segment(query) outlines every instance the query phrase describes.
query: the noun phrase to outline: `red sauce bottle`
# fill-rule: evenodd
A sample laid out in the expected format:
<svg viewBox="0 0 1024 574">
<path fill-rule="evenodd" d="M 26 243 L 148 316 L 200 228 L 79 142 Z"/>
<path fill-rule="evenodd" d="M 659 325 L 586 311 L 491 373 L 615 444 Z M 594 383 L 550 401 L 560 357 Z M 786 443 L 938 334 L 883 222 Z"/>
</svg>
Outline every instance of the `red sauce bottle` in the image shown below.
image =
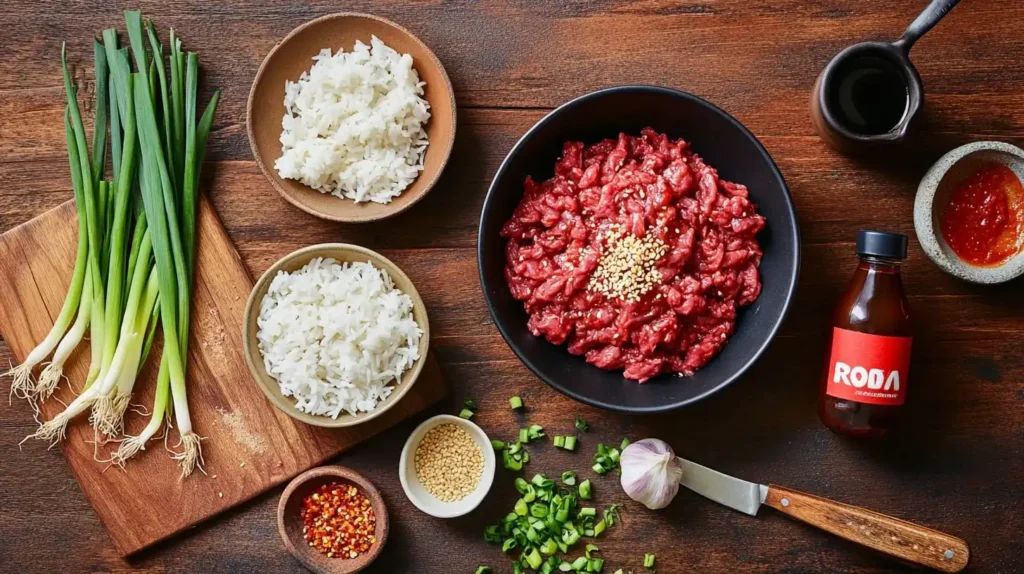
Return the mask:
<svg viewBox="0 0 1024 574">
<path fill-rule="evenodd" d="M 907 253 L 907 237 L 900 234 L 863 230 L 858 233 L 856 245 L 860 260 L 856 271 L 834 312 L 829 355 L 820 389 L 819 416 L 827 428 L 840 434 L 861 437 L 880 437 L 894 429 L 898 424 L 906 397 L 912 336 L 910 313 L 900 274 L 900 265 Z"/>
</svg>

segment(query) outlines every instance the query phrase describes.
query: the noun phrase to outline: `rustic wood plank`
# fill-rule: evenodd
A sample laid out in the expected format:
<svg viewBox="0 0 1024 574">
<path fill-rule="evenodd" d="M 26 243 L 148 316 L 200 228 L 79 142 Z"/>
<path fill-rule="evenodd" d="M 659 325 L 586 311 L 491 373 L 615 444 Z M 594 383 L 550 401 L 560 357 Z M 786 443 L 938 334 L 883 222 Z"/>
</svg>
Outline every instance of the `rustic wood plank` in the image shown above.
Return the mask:
<svg viewBox="0 0 1024 574">
<path fill-rule="evenodd" d="M 400 248 L 469 247 L 475 245 L 479 213 L 490 181 L 507 153 L 523 133 L 547 112 L 543 110 L 508 110 L 472 109 L 461 112 L 453 159 L 435 189 L 415 209 L 389 220 L 387 225 L 341 225 L 317 219 L 296 209 L 277 195 L 250 158 L 243 131 L 226 137 L 246 145 L 244 158 L 207 162 L 202 171 L 216 209 L 253 272 L 246 240 L 283 241 L 299 245 L 343 239 L 374 248 Z M 786 177 L 797 207 L 805 244 L 851 242 L 858 227 L 872 225 L 912 232 L 913 196 L 920 177 L 937 158 L 953 147 L 982 136 L 959 134 L 936 134 L 892 166 L 833 155 L 815 135 L 760 137 Z M 10 143 L 12 161 L 0 161 L 0 180 L 8 184 L 0 199 L 0 228 L 12 227 L 67 200 L 71 194 L 60 113 L 31 121 L 31 138 L 1 141 L 27 141 L 27 152 Z M 1013 132 L 992 137 L 1024 146 L 1024 122 Z M 1005 100 L 995 105 L 1024 108 L 1024 98 L 1016 102 Z M 51 106 L 59 110 L 59 100 Z"/>
<path fill-rule="evenodd" d="M 758 134 L 768 124 L 810 134 L 805 94 L 818 71 L 842 47 L 864 39 L 895 39 L 920 10 L 920 5 L 883 1 L 807 3 L 796 0 L 769 2 L 762 0 L 733 4 L 710 1 L 630 0 L 537 3 L 526 0 L 481 3 L 354 0 L 341 7 L 328 3 L 305 4 L 224 2 L 180 5 L 151 1 L 140 2 L 138 7 L 164 28 L 171 26 L 184 32 L 186 42 L 203 56 L 207 86 L 228 87 L 220 120 L 242 121 L 249 82 L 267 51 L 292 28 L 310 19 L 339 10 L 369 11 L 400 22 L 428 43 L 452 74 L 460 107 L 553 107 L 574 96 L 606 85 L 639 81 L 680 87 L 723 102 Z M 970 10 L 956 10 L 915 48 L 915 58 L 931 94 L 958 92 L 969 83 L 985 85 L 985 93 L 1008 92 L 1024 70 L 1024 62 L 1002 57 L 1016 47 L 1015 26 L 1024 6 L 988 0 L 973 3 Z M 123 22 L 119 6 L 85 2 L 63 4 L 52 10 L 9 2 L 0 12 L 16 36 L 3 66 L 12 73 L 0 77 L 0 89 L 52 87 L 59 85 L 58 45 L 67 39 L 71 53 L 90 53 L 89 33 Z M 644 49 L 619 48 L 612 40 L 626 34 L 645 39 Z M 223 50 L 223 30 L 245 29 L 245 41 Z M 774 110 L 756 121 L 746 113 L 757 110 Z"/>
<path fill-rule="evenodd" d="M 910 213 L 917 181 L 931 162 L 954 145 L 983 138 L 1024 145 L 1024 41 L 1017 30 L 1024 4 L 986 0 L 964 2 L 914 48 L 913 56 L 927 87 L 926 115 L 919 144 L 885 161 L 849 160 L 830 151 L 813 135 L 806 110 L 811 81 L 834 53 L 856 40 L 895 38 L 926 3 L 876 0 L 775 1 L 657 0 L 532 1 L 353 0 L 349 2 L 145 2 L 138 4 L 164 30 L 173 25 L 203 58 L 203 100 L 214 86 L 225 87 L 204 172 L 215 205 L 251 276 L 294 248 L 325 240 L 353 241 L 384 252 L 410 273 L 431 309 L 433 348 L 455 393 L 433 412 L 453 412 L 466 396 L 482 404 L 478 419 L 488 433 L 509 437 L 526 419 L 556 429 L 582 414 L 594 428 L 576 455 L 539 449 L 530 471 L 585 470 L 596 442 L 654 435 L 669 440 L 681 455 L 747 479 L 769 481 L 893 515 L 963 537 L 973 548 L 969 572 L 1024 572 L 1024 558 L 1016 551 L 1024 519 L 1024 376 L 1019 281 L 992 289 L 963 284 L 937 271 L 913 242 L 904 274 L 919 328 L 911 374 L 910 433 L 886 443 L 870 445 L 838 439 L 822 427 L 813 413 L 829 312 L 851 271 L 853 232 L 868 226 L 911 232 Z M 549 109 L 592 89 L 624 83 L 658 83 L 692 91 L 733 113 L 761 139 L 782 169 L 797 204 L 805 253 L 796 303 L 782 333 L 750 375 L 717 396 L 673 416 L 630 418 L 585 408 L 544 386 L 521 365 L 492 327 L 479 291 L 473 252 L 478 215 L 489 180 L 516 139 Z M 251 79 L 267 51 L 293 27 L 311 18 L 342 9 L 368 11 L 394 19 L 421 37 L 443 61 L 455 87 L 460 114 L 456 149 L 442 182 L 416 209 L 379 227 L 329 225 L 300 213 L 275 195 L 252 163 L 244 133 L 244 106 Z M 23 408 L 0 408 L 0 490 L 6 495 L 0 507 L 0 569 L 20 572 L 109 571 L 300 572 L 278 542 L 274 520 L 276 497 L 268 494 L 127 562 L 120 561 L 58 453 L 14 446 L 35 426 Z M 77 84 L 90 93 L 89 36 L 105 26 L 122 25 L 119 5 L 89 1 L 49 5 L 16 0 L 0 6 L 5 29 L 0 44 L 0 230 L 10 229 L 70 198 L 60 119 L 59 41 L 68 40 Z M 769 512 L 749 519 L 684 491 L 670 508 L 658 514 L 627 504 L 624 529 L 613 529 L 600 544 L 611 568 L 638 568 L 643 552 L 656 552 L 662 572 L 890 572 L 899 565 Z M 507 573 L 505 557 L 481 541 L 481 527 L 501 516 L 515 499 L 510 476 L 501 473 L 483 507 L 462 520 L 438 521 L 419 512 L 405 499 L 394 471 L 401 445 L 422 414 L 338 459 L 373 478 L 386 498 L 396 530 L 374 572 L 471 572 L 481 563 Z M 622 499 L 613 479 L 596 479 L 599 505 Z M 530 407 L 525 419 L 514 417 L 504 402 L 513 392 L 524 394 Z M 12 358 L 0 342 L 0 365 Z"/>
<path fill-rule="evenodd" d="M 936 395 L 914 396 L 912 437 L 876 447 L 843 441 L 822 428 L 813 410 L 817 368 L 790 361 L 809 341 L 779 339 L 780 357 L 760 364 L 755 372 L 731 389 L 678 415 L 639 418 L 613 416 L 575 403 L 537 382 L 498 340 L 493 346 L 502 352 L 495 361 L 450 362 L 442 356 L 442 369 L 457 391 L 434 412 L 454 412 L 466 396 L 480 402 L 479 423 L 497 437 L 511 437 L 525 421 L 568 431 L 576 415 L 585 417 L 593 428 L 575 455 L 538 446 L 528 471 L 554 473 L 571 468 L 586 472 L 596 443 L 653 435 L 668 439 L 681 455 L 751 480 L 776 481 L 963 536 L 972 544 L 973 562 L 982 571 L 1013 571 L 1016 558 L 1003 554 L 1005 545 L 1017 535 L 1019 504 L 1010 495 L 1019 490 L 1015 477 L 1024 471 L 1020 450 L 1001 446 L 987 420 L 1002 420 L 1001 426 L 1020 427 L 1020 410 L 1011 381 L 1020 379 L 1020 369 L 997 383 L 981 380 L 964 369 L 952 345 L 924 358 L 930 367 L 916 379 L 949 382 Z M 622 566 L 637 566 L 644 550 L 656 552 L 664 564 L 680 564 L 680 571 L 776 571 L 780 562 L 797 571 L 892 571 L 893 563 L 767 512 L 755 520 L 731 511 L 684 491 L 667 511 L 653 514 L 630 502 L 624 511 L 625 529 L 612 530 L 600 546 Z M 453 551 L 416 572 L 472 571 L 478 563 L 505 564 L 499 551 L 479 540 L 482 527 L 505 512 L 515 498 L 510 475 L 501 471 L 483 509 L 457 521 L 438 521 L 419 512 L 405 499 L 395 473 L 396 455 L 415 422 L 411 420 L 336 460 L 371 476 L 386 498 L 401 545 L 388 548 L 374 572 L 409 572 L 419 557 L 435 554 L 440 543 Z M 267 496 L 129 562 L 133 566 L 178 570 L 201 562 L 210 571 L 300 571 L 279 545 L 274 520 L 275 497 Z M 78 487 L 59 476 L 64 472 L 60 457 L 49 459 L 53 470 L 40 473 L 41 484 L 14 489 L 13 477 L 0 479 L 0 486 L 19 493 L 18 520 L 51 522 L 54 507 L 72 524 L 84 524 L 81 533 L 57 524 L 40 525 L 39 538 L 80 540 L 88 556 L 107 554 L 104 569 L 126 569 L 95 540 L 99 529 L 84 502 L 74 505 Z M 52 554 L 39 542 L 24 553 L 73 570 L 81 562 L 74 557 Z M 613 477 L 595 477 L 598 504 L 623 501 Z M 25 420 L 0 428 L 0 443 L 11 447 L 30 429 Z M 44 468 L 48 452 L 26 450 L 17 460 L 31 468 Z M 528 405 L 525 419 L 507 410 L 507 397 L 521 393 Z M 962 350 L 967 357 L 987 352 L 984 343 Z M 0 420 L 12 420 L 10 409 L 3 409 Z M 937 440 L 934 448 L 924 449 L 919 445 Z"/>
</svg>

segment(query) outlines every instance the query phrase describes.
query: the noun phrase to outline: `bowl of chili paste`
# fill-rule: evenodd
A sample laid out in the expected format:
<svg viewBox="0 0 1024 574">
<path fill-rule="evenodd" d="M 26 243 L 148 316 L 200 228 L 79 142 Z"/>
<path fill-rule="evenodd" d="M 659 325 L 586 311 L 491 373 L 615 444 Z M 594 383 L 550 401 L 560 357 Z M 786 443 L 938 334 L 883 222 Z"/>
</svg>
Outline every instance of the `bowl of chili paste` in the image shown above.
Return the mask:
<svg viewBox="0 0 1024 574">
<path fill-rule="evenodd" d="M 674 409 L 710 395 L 740 377 L 765 350 L 786 315 L 795 287 L 800 262 L 799 235 L 791 199 L 782 175 L 759 141 L 732 116 L 696 96 L 665 88 L 628 85 L 587 94 L 556 109 L 530 129 L 511 150 L 491 183 L 482 213 L 478 242 L 479 277 L 494 323 L 517 356 L 544 381 L 569 396 L 592 405 L 625 412 L 656 412 Z"/>
</svg>

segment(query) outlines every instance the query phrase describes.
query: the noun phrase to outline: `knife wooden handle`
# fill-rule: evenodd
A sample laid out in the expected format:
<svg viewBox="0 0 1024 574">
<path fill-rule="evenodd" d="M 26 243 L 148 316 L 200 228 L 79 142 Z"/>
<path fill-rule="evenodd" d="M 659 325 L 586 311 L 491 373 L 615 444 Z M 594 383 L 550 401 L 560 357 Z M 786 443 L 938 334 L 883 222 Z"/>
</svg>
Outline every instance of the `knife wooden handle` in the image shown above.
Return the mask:
<svg viewBox="0 0 1024 574">
<path fill-rule="evenodd" d="M 775 485 L 769 485 L 765 504 L 791 517 L 851 541 L 912 563 L 945 572 L 959 572 L 968 564 L 969 550 L 965 541 L 947 534 L 875 512 L 792 490 Z"/>
</svg>

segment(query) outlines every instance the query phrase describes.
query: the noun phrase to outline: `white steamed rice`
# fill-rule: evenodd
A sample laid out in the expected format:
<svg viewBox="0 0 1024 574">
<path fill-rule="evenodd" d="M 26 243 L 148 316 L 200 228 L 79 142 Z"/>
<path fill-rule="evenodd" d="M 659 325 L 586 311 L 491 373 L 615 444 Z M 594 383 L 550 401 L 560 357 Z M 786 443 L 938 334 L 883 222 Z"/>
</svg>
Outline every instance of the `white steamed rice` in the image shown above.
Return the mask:
<svg viewBox="0 0 1024 574">
<path fill-rule="evenodd" d="M 323 50 L 314 58 L 315 65 L 296 82 L 286 81 L 284 106 L 286 111 L 282 121 L 282 155 L 274 164 L 281 178 L 297 180 L 314 189 L 359 202 L 389 203 L 411 184 L 423 169 L 423 161 L 428 139 L 424 127 L 430 116 L 429 105 L 423 97 L 424 91 L 410 55 L 398 53 L 374 36 L 369 47 L 358 40 L 351 52 Z"/>
<path fill-rule="evenodd" d="M 332 259 L 316 258 L 300 269 L 290 273 L 282 271 L 274 278 L 260 306 L 257 338 L 267 372 L 278 381 L 282 394 L 295 398 L 297 408 L 303 412 L 337 418 L 343 411 L 353 414 L 371 411 L 392 392 L 401 377 L 419 358 L 419 343 L 422 331 L 413 317 L 413 299 L 396 288 L 390 276 L 369 263 L 339 263 Z"/>
</svg>

